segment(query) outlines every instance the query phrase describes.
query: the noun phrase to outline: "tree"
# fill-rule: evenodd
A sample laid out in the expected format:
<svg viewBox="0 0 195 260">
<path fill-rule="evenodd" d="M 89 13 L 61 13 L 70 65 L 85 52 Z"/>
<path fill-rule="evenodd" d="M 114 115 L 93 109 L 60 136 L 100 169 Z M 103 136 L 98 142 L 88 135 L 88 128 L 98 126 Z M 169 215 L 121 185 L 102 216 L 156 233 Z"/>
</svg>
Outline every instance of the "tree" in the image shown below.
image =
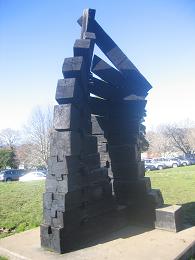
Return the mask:
<svg viewBox="0 0 195 260">
<path fill-rule="evenodd" d="M 20 135 L 19 131 L 14 130 L 9 128 L 5 129 L 3 129 L 0 133 L 0 141 L 1 145 L 5 147 L 9 147 L 11 149 L 15 148 L 18 143 L 20 139 Z"/>
<path fill-rule="evenodd" d="M 49 106 L 46 110 L 40 107 L 38 107 L 33 111 L 28 124 L 25 128 L 26 135 L 27 139 L 26 141 L 26 145 L 23 150 L 23 153 L 27 155 L 26 151 L 30 151 L 30 155 L 28 153 L 28 162 L 30 160 L 32 165 L 33 163 L 35 167 L 36 166 L 47 166 L 47 162 L 49 155 L 50 137 L 52 130 L 52 111 L 50 107 Z M 29 156 L 31 157 L 30 159 Z"/>
<path fill-rule="evenodd" d="M 187 125 L 180 126 L 177 124 L 171 124 L 173 125 L 168 125 L 164 128 L 164 132 L 169 139 L 172 146 L 173 147 L 177 150 L 182 152 L 185 154 L 190 154 L 194 151 L 195 145 L 195 129 L 193 125 L 190 126 L 186 124 Z"/>
<path fill-rule="evenodd" d="M 5 168 L 7 167 L 16 168 L 18 167 L 19 163 L 16 156 L 16 149 L 18 142 L 19 144 L 20 136 L 19 131 L 14 130 L 9 128 L 5 129 L 3 129 L 0 133 L 0 142 L 2 147 L 0 151 L 0 167 Z"/>
<path fill-rule="evenodd" d="M 18 160 L 17 162 L 16 157 L 14 151 L 11 149 L 2 148 L 1 150 L 0 148 L 0 169 L 5 169 L 7 167 L 13 168 L 17 168 L 18 166 Z"/>
<path fill-rule="evenodd" d="M 194 123 L 186 120 L 185 121 L 175 124 L 177 123 L 171 124 L 164 124 L 157 127 L 155 131 L 148 131 L 146 137 L 149 143 L 149 153 L 153 156 L 169 156 L 179 152 L 181 153 L 188 154 L 194 152 L 195 144 L 195 128 Z"/>
</svg>

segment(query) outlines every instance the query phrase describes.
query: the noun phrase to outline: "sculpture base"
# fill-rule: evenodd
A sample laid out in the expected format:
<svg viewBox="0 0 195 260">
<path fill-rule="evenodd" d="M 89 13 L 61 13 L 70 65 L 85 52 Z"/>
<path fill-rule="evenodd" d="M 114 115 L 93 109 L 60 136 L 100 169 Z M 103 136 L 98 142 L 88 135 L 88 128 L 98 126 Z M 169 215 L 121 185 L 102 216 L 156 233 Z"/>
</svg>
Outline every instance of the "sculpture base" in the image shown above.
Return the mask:
<svg viewBox="0 0 195 260">
<path fill-rule="evenodd" d="M 86 223 L 84 223 L 78 228 L 74 230 L 67 232 L 62 228 L 54 228 L 44 224 L 41 225 L 41 246 L 47 249 L 60 253 L 64 253 L 83 248 L 87 247 L 88 244 L 96 244 L 97 240 L 98 240 L 105 236 L 133 223 L 144 225 L 150 228 L 154 228 L 155 214 L 155 208 L 145 206 L 138 210 L 138 207 L 132 206 L 121 206 L 116 207 L 115 209 L 103 215 L 89 219 Z"/>
</svg>

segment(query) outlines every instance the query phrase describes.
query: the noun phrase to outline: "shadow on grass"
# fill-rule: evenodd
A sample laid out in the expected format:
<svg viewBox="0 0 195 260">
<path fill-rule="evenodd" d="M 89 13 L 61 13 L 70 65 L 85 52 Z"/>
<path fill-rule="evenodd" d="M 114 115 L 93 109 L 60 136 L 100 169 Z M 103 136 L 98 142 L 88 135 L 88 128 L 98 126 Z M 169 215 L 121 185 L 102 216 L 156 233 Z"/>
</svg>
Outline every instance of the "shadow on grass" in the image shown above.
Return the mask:
<svg viewBox="0 0 195 260">
<path fill-rule="evenodd" d="M 187 225 L 188 224 L 195 226 L 195 202 L 190 202 L 188 203 L 182 204 L 182 206 L 184 213 L 184 221 Z"/>
</svg>

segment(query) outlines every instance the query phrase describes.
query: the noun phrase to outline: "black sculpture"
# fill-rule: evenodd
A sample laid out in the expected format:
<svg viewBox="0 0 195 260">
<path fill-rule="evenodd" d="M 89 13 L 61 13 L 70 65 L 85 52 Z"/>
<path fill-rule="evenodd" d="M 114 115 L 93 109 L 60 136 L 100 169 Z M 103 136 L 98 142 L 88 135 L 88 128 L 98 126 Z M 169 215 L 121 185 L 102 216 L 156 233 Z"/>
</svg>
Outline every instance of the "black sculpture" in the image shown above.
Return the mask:
<svg viewBox="0 0 195 260">
<path fill-rule="evenodd" d="M 81 27 L 81 39 L 75 41 L 74 48 L 74 57 L 65 58 L 62 70 L 64 78 L 58 81 L 56 93 L 56 99 L 58 103 L 54 108 L 54 129 L 51 144 L 49 164 L 49 171 L 46 181 L 46 191 L 43 197 L 43 204 L 44 220 L 41 226 L 41 243 L 43 247 L 62 253 L 70 250 L 82 240 L 87 240 L 93 230 L 93 225 L 102 225 L 107 217 L 105 227 L 116 221 L 117 217 L 126 216 L 120 222 L 133 216 L 142 217 L 153 223 L 155 219 L 155 208 L 161 206 L 163 201 L 160 191 L 151 189 L 150 179 L 144 176 L 144 165 L 141 159 L 140 140 L 143 127 L 141 123 L 145 114 L 146 96 L 151 86 L 131 62 L 95 20 L 95 10 L 86 9 L 78 22 Z M 96 44 L 117 69 L 114 68 L 95 55 L 93 57 L 94 44 Z M 93 77 L 93 74 L 97 75 L 100 79 Z"/>
</svg>

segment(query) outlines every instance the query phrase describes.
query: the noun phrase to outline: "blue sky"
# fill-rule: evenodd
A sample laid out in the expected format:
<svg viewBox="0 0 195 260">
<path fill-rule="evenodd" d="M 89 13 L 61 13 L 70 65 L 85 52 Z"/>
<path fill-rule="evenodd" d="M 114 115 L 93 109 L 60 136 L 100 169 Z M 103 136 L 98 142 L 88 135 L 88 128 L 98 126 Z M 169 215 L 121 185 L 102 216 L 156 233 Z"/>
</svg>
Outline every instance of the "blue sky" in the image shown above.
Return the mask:
<svg viewBox="0 0 195 260">
<path fill-rule="evenodd" d="M 195 111 L 195 0 L 143 0 L 115 1 L 55 0 L 0 0 L 0 70 L 1 74 L 0 81 L 1 96 L 0 107 L 0 129 L 7 128 L 20 129 L 25 123 L 34 107 L 38 105 L 45 106 L 49 104 L 55 104 L 55 92 L 57 80 L 62 77 L 61 69 L 64 58 L 73 56 L 72 49 L 75 39 L 80 38 L 80 29 L 76 21 L 81 15 L 84 8 L 96 8 L 96 19 L 153 86 L 148 96 L 146 124 L 148 128 L 164 122 L 174 122 L 187 118 L 194 119 Z"/>
</svg>

